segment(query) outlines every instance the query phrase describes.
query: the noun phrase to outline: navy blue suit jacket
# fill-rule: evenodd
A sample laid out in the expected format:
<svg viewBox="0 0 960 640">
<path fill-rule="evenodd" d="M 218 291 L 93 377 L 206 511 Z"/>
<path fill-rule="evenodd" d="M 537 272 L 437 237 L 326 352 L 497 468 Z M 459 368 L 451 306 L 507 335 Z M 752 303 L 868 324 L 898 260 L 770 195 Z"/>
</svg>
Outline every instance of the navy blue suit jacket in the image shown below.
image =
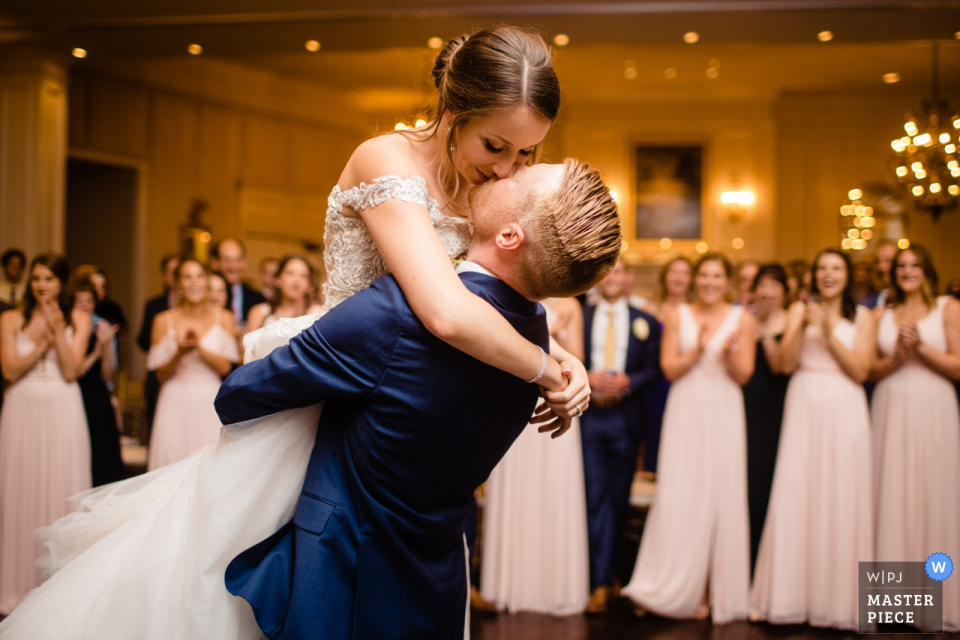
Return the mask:
<svg viewBox="0 0 960 640">
<path fill-rule="evenodd" d="M 660 358 L 661 329 L 656 317 L 629 305 L 629 336 L 625 367 L 625 372 L 630 380 L 629 390 L 621 406 L 626 410 L 628 422 L 636 437 L 640 436 L 642 425 L 644 421 L 644 404 L 647 390 L 661 377 Z M 591 305 L 584 308 L 584 324 L 585 366 L 589 372 L 594 369 L 592 361 L 592 333 L 596 307 Z M 645 340 L 641 340 L 633 333 L 636 320 L 644 320 L 650 330 Z"/>
<path fill-rule="evenodd" d="M 467 579 L 463 543 L 463 523 L 475 492 L 529 421 L 538 397 L 538 387 L 480 362 L 436 339 L 416 318 L 393 277 L 387 275 L 332 310 L 300 335 L 262 360 L 241 367 L 225 380 L 216 399 L 216 408 L 224 425 L 326 400 L 302 493 L 293 520 L 272 536 L 233 559 L 226 573 L 227 589 L 251 602 L 260 627 L 270 638 L 363 639 L 460 639 L 463 634 Z M 460 278 L 471 291 L 493 305 L 523 336 L 546 349 L 549 337 L 543 309 L 497 279 L 478 273 L 463 273 Z"/>
</svg>

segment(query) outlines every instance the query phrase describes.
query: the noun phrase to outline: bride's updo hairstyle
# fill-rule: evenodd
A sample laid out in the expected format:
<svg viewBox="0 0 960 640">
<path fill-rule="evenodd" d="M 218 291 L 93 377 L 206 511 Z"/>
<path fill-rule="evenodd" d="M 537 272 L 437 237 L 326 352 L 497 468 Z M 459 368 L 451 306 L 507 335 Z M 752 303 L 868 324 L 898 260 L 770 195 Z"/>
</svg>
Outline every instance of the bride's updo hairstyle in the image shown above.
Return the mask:
<svg viewBox="0 0 960 640">
<path fill-rule="evenodd" d="M 435 112 L 432 135 L 436 135 L 441 119 L 447 114 L 449 130 L 446 152 L 451 166 L 458 135 L 463 126 L 471 120 L 526 106 L 553 123 L 556 118 L 560 105 L 560 85 L 552 64 L 551 50 L 537 31 L 502 25 L 487 28 L 450 40 L 438 54 L 432 73 L 439 96 Z M 538 146 L 529 163 L 539 160 L 541 150 Z"/>
</svg>

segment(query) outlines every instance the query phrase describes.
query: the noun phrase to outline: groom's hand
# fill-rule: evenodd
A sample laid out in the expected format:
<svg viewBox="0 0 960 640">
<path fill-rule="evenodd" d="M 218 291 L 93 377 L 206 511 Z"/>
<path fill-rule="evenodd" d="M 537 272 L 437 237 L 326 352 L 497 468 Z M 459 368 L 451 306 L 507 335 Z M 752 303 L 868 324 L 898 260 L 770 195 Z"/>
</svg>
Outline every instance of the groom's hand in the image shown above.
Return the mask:
<svg viewBox="0 0 960 640">
<path fill-rule="evenodd" d="M 588 408 L 591 390 L 585 368 L 580 361 L 575 359 L 561 363 L 562 373 L 568 381 L 568 385 L 563 391 L 553 392 L 542 390 L 545 401 L 535 413 L 532 423 L 546 423 L 537 430 L 542 433 L 553 431 L 552 438 L 558 437 L 567 431 L 570 427 L 574 417 L 579 417 Z"/>
</svg>

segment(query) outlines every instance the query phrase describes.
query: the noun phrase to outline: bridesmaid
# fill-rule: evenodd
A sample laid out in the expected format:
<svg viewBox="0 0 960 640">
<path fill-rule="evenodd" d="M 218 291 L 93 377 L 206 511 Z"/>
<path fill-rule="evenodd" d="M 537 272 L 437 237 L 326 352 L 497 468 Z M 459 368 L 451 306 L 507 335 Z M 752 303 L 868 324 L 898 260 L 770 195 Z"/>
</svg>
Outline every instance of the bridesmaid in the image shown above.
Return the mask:
<svg viewBox="0 0 960 640">
<path fill-rule="evenodd" d="M 91 487 L 90 445 L 81 392 L 76 382 L 78 369 L 86 349 L 91 324 L 89 315 L 73 308 L 73 297 L 67 285 L 69 272 L 66 260 L 57 254 L 45 253 L 34 258 L 29 268 L 29 282 L 21 307 L 0 315 L 0 363 L 4 377 L 10 384 L 0 416 L 0 614 L 8 615 L 28 591 L 40 584 L 34 562 L 39 555 L 39 546 L 33 537 L 34 529 L 48 525 L 71 512 L 67 498 Z"/>
<path fill-rule="evenodd" d="M 746 415 L 747 443 L 747 469 L 751 540 L 751 569 L 755 566 L 756 558 L 770 495 L 788 381 L 790 377 L 783 375 L 780 360 L 780 344 L 786 325 L 785 301 L 788 289 L 786 271 L 777 262 L 760 266 L 751 288 L 759 322 L 758 344 L 754 374 L 743 389 Z"/>
<path fill-rule="evenodd" d="M 321 306 L 311 302 L 314 277 L 314 268 L 304 257 L 297 255 L 287 255 L 280 261 L 275 282 L 275 293 L 271 302 L 266 302 L 252 308 L 248 317 L 247 332 L 252 331 L 273 323 L 283 318 L 294 318 L 320 312 Z"/>
<path fill-rule="evenodd" d="M 960 379 L 960 302 L 950 297 L 937 298 L 937 275 L 928 252 L 921 246 L 913 245 L 897 252 L 891 273 L 888 307 L 877 309 L 879 357 L 872 370 L 872 378 L 878 381 L 872 400 L 876 521 L 876 560 L 881 561 L 923 561 L 933 552 L 943 552 L 955 559 L 960 558 L 960 413 L 952 382 Z M 947 579 L 943 585 L 943 631 L 960 632 L 960 581 Z M 939 625 L 921 622 L 926 629 Z"/>
<path fill-rule="evenodd" d="M 485 488 L 481 582 L 481 596 L 499 608 L 512 612 L 529 611 L 558 615 L 581 613 L 587 604 L 590 584 L 586 502 L 579 418 L 574 418 L 570 433 L 554 440 L 538 432 L 535 424 L 526 428 L 491 474 Z M 583 312 L 579 303 L 573 298 L 544 300 L 551 336 L 567 351 L 582 361 L 584 354 Z"/>
<path fill-rule="evenodd" d="M 93 284 L 87 276 L 75 277 L 72 282 L 76 309 L 92 316 L 92 328 L 84 358 L 79 367 L 78 382 L 82 394 L 90 436 L 92 480 L 95 487 L 125 479 L 126 471 L 121 454 L 117 417 L 108 386 L 113 380 L 116 367 L 116 357 L 115 338 L 118 328 L 95 313 L 96 295 Z"/>
<path fill-rule="evenodd" d="M 236 333 L 236 324 L 232 314 L 222 312 L 223 308 L 214 308 L 207 303 L 208 287 L 206 267 L 195 258 L 184 258 L 176 270 L 177 283 L 182 292 L 178 306 L 158 314 L 154 321 L 152 345 L 148 358 L 148 368 L 156 371 L 161 387 L 149 450 L 148 469 L 153 470 L 186 458 L 204 446 L 218 441 L 221 424 L 213 406 L 222 378 L 228 374 L 239 357 L 237 344 L 233 337 Z"/>
<path fill-rule="evenodd" d="M 851 261 L 840 249 L 823 249 L 814 262 L 808 303 L 796 302 L 790 308 L 781 349 L 782 369 L 793 376 L 789 383 L 773 485 L 754 575 L 751 617 L 777 623 L 799 623 L 856 630 L 858 626 L 858 561 L 873 561 L 870 427 L 866 396 L 862 385 L 872 366 L 876 329 L 871 312 L 855 303 Z"/>
<path fill-rule="evenodd" d="M 730 263 L 720 254 L 706 254 L 699 260 L 693 273 L 697 301 L 693 305 L 681 304 L 666 314 L 660 363 L 666 377 L 673 381 L 664 417 L 657 491 L 647 522 L 632 579 L 622 591 L 637 605 L 637 614 L 645 609 L 672 618 L 705 618 L 711 615 L 720 624 L 748 616 L 749 564 L 749 527 L 747 505 L 745 424 L 742 386 L 754 372 L 756 319 L 741 307 L 734 307 L 724 300 L 731 273 Z"/>
<path fill-rule="evenodd" d="M 656 304 L 648 304 L 645 310 L 656 316 L 661 326 L 661 336 L 665 316 L 682 304 L 689 302 L 693 265 L 687 257 L 679 256 L 667 262 L 661 269 L 659 275 L 659 291 Z M 663 416 L 670 387 L 670 381 L 662 375 L 658 383 L 650 385 L 646 394 L 646 405 L 647 425 L 644 449 L 643 469 L 656 474 Z"/>
</svg>

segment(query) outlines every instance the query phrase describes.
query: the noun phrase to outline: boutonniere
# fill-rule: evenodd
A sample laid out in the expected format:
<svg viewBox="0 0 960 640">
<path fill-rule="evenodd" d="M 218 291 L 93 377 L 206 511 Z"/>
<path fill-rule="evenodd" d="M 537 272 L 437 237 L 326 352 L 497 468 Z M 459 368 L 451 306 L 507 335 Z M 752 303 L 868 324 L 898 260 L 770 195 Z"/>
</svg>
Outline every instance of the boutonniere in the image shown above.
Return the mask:
<svg viewBox="0 0 960 640">
<path fill-rule="evenodd" d="M 650 329 L 648 322 L 643 318 L 637 318 L 632 325 L 632 330 L 635 337 L 643 342 L 649 337 Z"/>
</svg>

